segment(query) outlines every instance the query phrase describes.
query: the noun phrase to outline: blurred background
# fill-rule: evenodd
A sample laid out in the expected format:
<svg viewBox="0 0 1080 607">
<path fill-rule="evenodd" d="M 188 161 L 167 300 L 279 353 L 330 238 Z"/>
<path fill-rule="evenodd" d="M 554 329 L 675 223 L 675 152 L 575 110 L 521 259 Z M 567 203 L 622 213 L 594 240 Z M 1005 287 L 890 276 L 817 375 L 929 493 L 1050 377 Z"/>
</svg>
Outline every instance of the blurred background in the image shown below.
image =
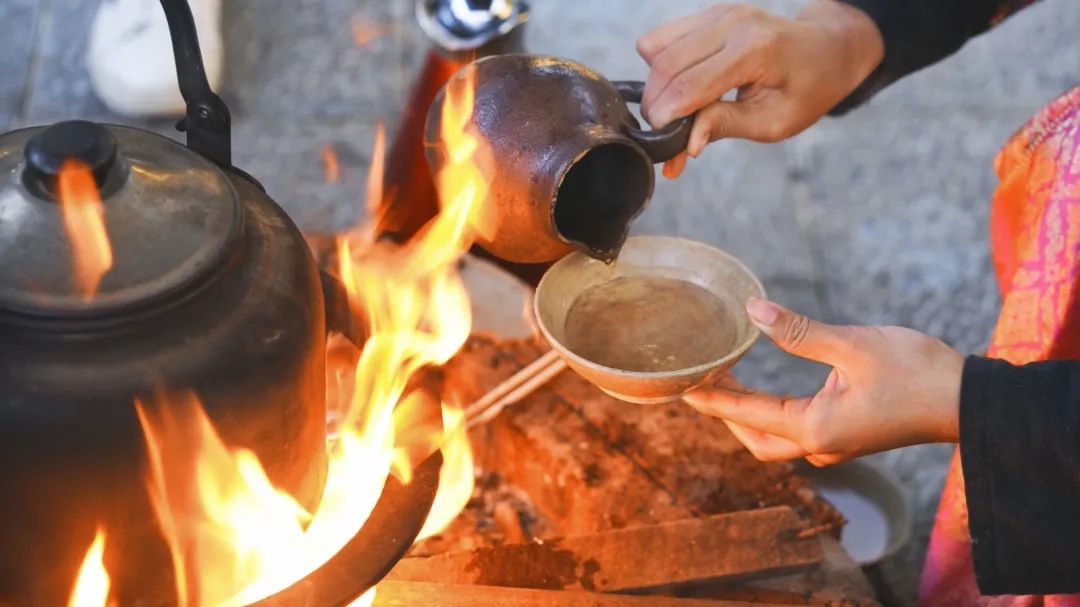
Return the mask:
<svg viewBox="0 0 1080 607">
<path fill-rule="evenodd" d="M 660 179 L 650 208 L 635 226 L 637 232 L 679 235 L 716 244 L 743 259 L 762 278 L 771 297 L 810 316 L 834 323 L 880 323 L 904 325 L 935 335 L 969 354 L 985 349 L 998 306 L 987 243 L 988 204 L 996 182 L 992 164 L 999 145 L 1037 109 L 1080 79 L 1080 4 L 1072 0 L 1045 0 L 975 41 L 949 60 L 897 83 L 866 106 L 841 119 L 828 119 L 793 140 L 769 146 L 726 140 L 713 145 L 674 183 Z M 391 136 L 428 43 L 412 20 L 412 0 L 225 0 L 225 82 L 222 92 L 234 116 L 234 164 L 257 176 L 304 230 L 330 231 L 352 225 L 362 215 L 364 185 L 377 122 L 385 121 Z M 4 130 L 76 117 L 140 125 L 176 137 L 171 120 L 140 122 L 110 114 L 92 91 L 85 66 L 87 31 L 99 0 L 1 0 L 0 5 L 0 125 Z M 643 79 L 647 70 L 634 51 L 635 40 L 654 26 L 712 4 L 702 0 L 633 1 L 629 0 L 535 0 L 525 42 L 528 51 L 554 54 L 581 61 L 613 79 Z M 916 534 L 905 550 L 882 566 L 883 576 L 899 604 L 910 604 L 951 448 L 930 446 L 897 451 L 871 458 L 900 477 L 915 506 Z M 741 380 L 760 389 L 802 394 L 818 387 L 827 370 L 783 356 L 762 343 L 739 368 Z M 751 3 L 788 15 L 797 12 L 803 1 L 756 0 Z"/>
</svg>

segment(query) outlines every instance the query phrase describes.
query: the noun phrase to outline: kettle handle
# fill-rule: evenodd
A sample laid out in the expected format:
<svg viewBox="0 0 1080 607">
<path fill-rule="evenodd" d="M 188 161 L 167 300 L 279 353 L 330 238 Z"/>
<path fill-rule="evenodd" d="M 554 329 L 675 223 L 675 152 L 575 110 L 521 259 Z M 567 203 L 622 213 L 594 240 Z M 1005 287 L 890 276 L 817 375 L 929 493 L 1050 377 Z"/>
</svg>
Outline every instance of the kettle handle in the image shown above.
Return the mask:
<svg viewBox="0 0 1080 607">
<path fill-rule="evenodd" d="M 691 115 L 677 120 L 661 129 L 647 131 L 632 126 L 626 128 L 627 135 L 643 148 L 654 163 L 664 162 L 671 159 L 686 150 L 695 117 Z M 612 83 L 618 91 L 625 102 L 641 104 L 645 83 L 641 81 L 617 81 Z"/>
<path fill-rule="evenodd" d="M 339 278 L 320 268 L 319 273 L 324 299 L 324 308 L 327 334 L 334 332 L 341 334 L 358 347 L 362 347 L 366 339 L 365 328 L 361 326 L 354 319 L 349 306 L 348 294 L 344 284 Z"/>
<path fill-rule="evenodd" d="M 187 0 L 160 0 L 168 22 L 180 91 L 186 104 L 186 116 L 176 124 L 177 131 L 186 132 L 188 148 L 225 168 L 231 168 L 231 119 L 229 111 L 223 100 L 211 90 L 202 58 L 194 19 Z"/>
</svg>

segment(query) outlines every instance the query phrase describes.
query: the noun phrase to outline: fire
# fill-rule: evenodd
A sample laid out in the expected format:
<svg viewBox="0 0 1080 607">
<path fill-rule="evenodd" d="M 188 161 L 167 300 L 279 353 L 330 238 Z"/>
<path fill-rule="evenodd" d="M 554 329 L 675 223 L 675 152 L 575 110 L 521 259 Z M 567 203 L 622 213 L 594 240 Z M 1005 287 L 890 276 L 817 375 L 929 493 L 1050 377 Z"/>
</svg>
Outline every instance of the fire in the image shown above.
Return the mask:
<svg viewBox="0 0 1080 607">
<path fill-rule="evenodd" d="M 377 589 L 373 587 L 366 592 L 351 603 L 346 607 L 371 607 L 373 604 L 376 597 Z"/>
<path fill-rule="evenodd" d="M 448 87 L 441 132 L 452 161 L 436 178 L 441 197 L 441 213 L 404 246 L 373 241 L 368 230 L 358 227 L 339 240 L 339 276 L 348 290 L 350 308 L 366 328 L 367 339 L 360 350 L 341 336 L 331 336 L 327 346 L 328 474 L 322 499 L 314 512 L 306 512 L 289 494 L 274 487 L 254 453 L 225 445 L 193 392 L 177 391 L 135 404 L 147 444 L 150 473 L 147 489 L 173 558 L 180 606 L 244 606 L 287 588 L 329 560 L 359 531 L 373 510 L 391 470 L 407 483 L 413 466 L 440 447 L 444 456 L 439 492 L 421 535 L 437 534 L 460 512 L 471 495 L 474 477 L 463 409 L 443 404 L 443 430 L 418 424 L 414 412 L 431 395 L 416 386 L 420 370 L 447 362 L 463 345 L 471 330 L 470 303 L 456 264 L 487 225 L 481 208 L 487 189 L 488 152 L 466 128 L 472 109 L 473 81 L 469 78 L 456 80 Z M 106 584 L 104 594 L 84 594 L 82 573 L 79 582 L 78 607 L 102 607 L 107 593 L 107 575 L 99 560 L 104 538 L 99 536 L 87 557 L 86 577 Z M 380 195 L 383 135 L 379 127 L 368 196 Z M 357 599 L 354 605 L 370 605 L 373 591 Z"/>
<path fill-rule="evenodd" d="M 335 150 L 332 144 L 326 144 L 322 149 L 321 154 L 324 170 L 324 180 L 328 183 L 336 183 L 340 181 L 341 175 L 340 164 Z"/>
<path fill-rule="evenodd" d="M 110 583 L 110 579 L 103 563 L 105 540 L 105 533 L 99 528 L 93 541 L 87 552 L 77 577 L 74 588 L 67 607 L 102 607 L 107 606 Z"/>
<path fill-rule="evenodd" d="M 385 168 L 385 128 L 383 123 L 378 121 L 376 127 L 372 158 L 366 186 L 366 206 L 369 214 L 374 218 L 380 208 L 383 201 L 383 183 Z M 376 225 L 374 219 L 372 225 Z"/>
<path fill-rule="evenodd" d="M 104 223 L 104 210 L 97 185 L 90 169 L 83 163 L 69 159 L 62 166 L 58 178 L 58 193 L 63 220 L 72 255 L 74 287 L 86 302 L 93 298 L 104 275 L 113 266 L 113 256 Z"/>
<path fill-rule="evenodd" d="M 429 396 L 418 390 L 405 394 L 408 380 L 424 367 L 442 365 L 460 349 L 471 330 L 471 310 L 467 294 L 455 265 L 476 239 L 476 235 L 486 233 L 492 225 L 481 209 L 488 187 L 489 152 L 467 128 L 473 107 L 474 71 L 469 69 L 464 79 L 451 81 L 447 88 L 442 121 L 442 139 L 452 160 L 435 178 L 440 196 L 441 212 L 404 247 L 378 242 L 357 253 L 349 234 L 339 242 L 339 271 L 355 314 L 365 319 L 370 334 L 357 367 L 357 387 L 373 381 L 371 390 L 395 395 L 385 412 L 399 419 L 412 419 L 411 407 Z M 445 460 L 440 475 L 439 492 L 421 534 L 421 539 L 439 532 L 457 516 L 471 495 L 474 481 L 472 456 L 465 430 L 463 410 L 443 402 L 443 432 L 410 437 L 405 446 L 399 443 L 394 452 L 394 471 L 407 483 L 411 466 L 440 446 Z M 363 355 L 372 355 L 375 373 L 362 379 Z M 369 181 L 369 204 L 380 191 L 381 179 Z M 382 154 L 376 153 L 372 166 L 382 167 Z M 376 365 L 389 365 L 406 373 L 396 373 Z M 405 399 L 394 416 L 394 405 Z M 365 390 L 357 389 L 353 397 L 362 395 Z M 382 129 L 377 132 L 377 141 L 381 141 Z"/>
<path fill-rule="evenodd" d="M 384 24 L 375 23 L 358 15 L 353 17 L 352 22 L 352 32 L 355 44 L 358 48 L 362 48 L 370 44 L 387 33 L 389 28 Z"/>
<path fill-rule="evenodd" d="M 467 434 L 465 414 L 462 408 L 444 403 L 442 413 L 444 431 L 440 442 L 444 461 L 440 474 L 439 488 L 429 514 L 417 540 L 425 539 L 437 534 L 447 527 L 464 508 L 471 497 L 475 481 L 473 456 Z"/>
<path fill-rule="evenodd" d="M 274 488 L 254 454 L 244 449 L 230 449 L 220 438 L 193 393 L 188 392 L 136 405 L 147 443 L 151 475 L 150 498 L 172 554 L 179 605 L 246 605 L 284 588 L 322 564 L 313 543 L 327 540 L 307 533 L 326 533 L 321 526 L 315 529 L 315 519 L 288 494 Z M 289 575 L 294 568 L 302 571 L 297 578 L 275 579 L 276 575 Z"/>
</svg>

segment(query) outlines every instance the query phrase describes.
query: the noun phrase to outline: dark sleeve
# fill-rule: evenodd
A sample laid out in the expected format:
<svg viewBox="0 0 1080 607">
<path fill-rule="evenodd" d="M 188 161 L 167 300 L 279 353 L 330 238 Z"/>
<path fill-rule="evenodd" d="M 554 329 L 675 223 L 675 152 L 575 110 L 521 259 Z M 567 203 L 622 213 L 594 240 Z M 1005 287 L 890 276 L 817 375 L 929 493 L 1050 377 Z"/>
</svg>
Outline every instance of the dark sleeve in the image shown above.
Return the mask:
<svg viewBox="0 0 1080 607">
<path fill-rule="evenodd" d="M 990 29 L 996 23 L 1036 0 L 840 0 L 863 10 L 875 22 L 883 36 L 885 53 L 882 64 L 853 93 L 829 113 L 835 115 L 842 114 L 864 102 L 879 91 L 902 77 L 943 59 L 959 50 L 967 40 Z"/>
<path fill-rule="evenodd" d="M 1080 592 L 1080 361 L 1051 361 L 1016 367 L 1003 361 L 971 357 L 964 364 L 960 403 L 960 450 L 965 483 L 975 572 L 980 591 L 986 594 L 1055 594 Z"/>
</svg>

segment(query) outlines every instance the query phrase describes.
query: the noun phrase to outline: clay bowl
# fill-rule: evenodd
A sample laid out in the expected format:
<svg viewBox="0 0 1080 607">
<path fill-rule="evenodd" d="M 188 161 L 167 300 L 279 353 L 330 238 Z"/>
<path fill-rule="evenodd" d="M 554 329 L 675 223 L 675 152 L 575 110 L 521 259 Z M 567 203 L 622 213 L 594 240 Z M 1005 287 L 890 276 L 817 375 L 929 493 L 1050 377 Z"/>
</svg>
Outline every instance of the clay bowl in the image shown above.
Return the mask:
<svg viewBox="0 0 1080 607">
<path fill-rule="evenodd" d="M 630 403 L 651 404 L 674 401 L 693 388 L 714 380 L 737 363 L 758 338 L 759 332 L 745 315 L 745 302 L 749 297 L 765 297 L 763 286 L 748 268 L 733 256 L 711 246 L 680 238 L 656 236 L 636 236 L 627 240 L 615 264 L 609 265 L 580 253 L 572 253 L 553 265 L 545 274 L 537 287 L 534 299 L 534 310 L 538 326 L 553 348 L 577 373 L 610 395 Z M 663 293 L 663 289 L 638 289 L 642 294 L 640 307 L 632 300 L 628 306 L 611 307 L 617 334 L 624 321 L 630 325 L 625 337 L 632 339 L 639 335 L 650 335 L 674 348 L 688 350 L 669 360 L 697 360 L 692 366 L 671 369 L 671 363 L 660 365 L 661 370 L 649 370 L 636 363 L 634 371 L 599 363 L 595 359 L 605 352 L 638 347 L 615 334 L 594 342 L 592 334 L 567 335 L 567 319 L 575 302 L 588 290 L 620 279 L 664 281 L 656 284 L 671 284 L 670 279 L 688 282 L 707 291 L 703 294 L 710 303 L 709 314 L 694 313 L 693 306 L 683 305 L 685 298 Z M 724 326 L 722 339 L 708 336 L 711 329 Z M 581 353 L 592 349 L 589 359 Z M 678 309 L 679 313 L 672 315 L 669 309 Z"/>
</svg>

